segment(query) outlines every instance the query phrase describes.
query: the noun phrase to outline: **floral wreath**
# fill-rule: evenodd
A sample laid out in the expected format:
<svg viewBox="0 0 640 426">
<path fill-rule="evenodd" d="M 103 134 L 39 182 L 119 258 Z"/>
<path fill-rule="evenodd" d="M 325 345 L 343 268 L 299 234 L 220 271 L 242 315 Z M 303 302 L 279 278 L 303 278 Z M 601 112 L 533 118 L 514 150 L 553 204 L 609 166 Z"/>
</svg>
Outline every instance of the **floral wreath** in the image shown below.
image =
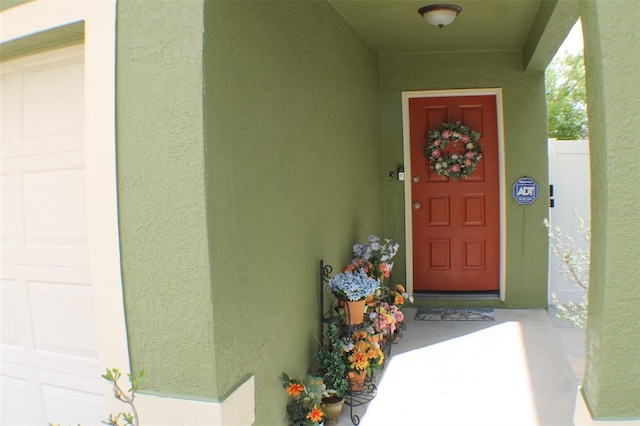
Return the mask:
<svg viewBox="0 0 640 426">
<path fill-rule="evenodd" d="M 476 131 L 471 130 L 467 127 L 463 126 L 459 120 L 455 124 L 449 123 L 442 123 L 439 129 L 430 129 L 427 133 L 425 156 L 430 160 L 430 168 L 439 175 L 456 179 L 462 178 L 466 178 L 473 173 L 482 156 L 482 149 L 478 142 L 481 135 Z M 461 154 L 453 154 L 449 156 L 442 154 L 448 143 L 451 143 L 455 148 L 458 142 L 463 144 L 465 151 Z"/>
</svg>

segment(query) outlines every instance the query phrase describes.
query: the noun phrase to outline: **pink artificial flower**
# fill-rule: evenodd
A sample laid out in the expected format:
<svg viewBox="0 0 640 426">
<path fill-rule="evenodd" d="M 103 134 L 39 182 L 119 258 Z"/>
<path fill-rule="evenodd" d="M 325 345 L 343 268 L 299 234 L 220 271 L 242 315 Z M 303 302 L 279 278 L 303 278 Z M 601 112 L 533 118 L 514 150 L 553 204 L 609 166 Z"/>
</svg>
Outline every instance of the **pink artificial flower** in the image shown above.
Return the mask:
<svg viewBox="0 0 640 426">
<path fill-rule="evenodd" d="M 436 159 L 440 157 L 440 150 L 436 150 L 438 149 L 434 150 L 433 149 L 431 156 Z"/>
<path fill-rule="evenodd" d="M 475 154 L 473 151 L 468 151 L 465 153 L 465 157 L 469 159 L 470 159 L 474 158 Z"/>
<path fill-rule="evenodd" d="M 457 164 L 453 164 L 448 170 L 449 172 L 453 172 L 455 173 L 459 171 L 460 170 L 460 166 Z"/>
<path fill-rule="evenodd" d="M 444 139 L 448 139 L 451 135 L 451 132 L 448 130 L 446 130 L 442 132 L 442 136 Z"/>
<path fill-rule="evenodd" d="M 470 138 L 466 135 L 461 135 L 463 136 L 459 139 L 464 143 L 465 143 L 469 142 Z"/>
</svg>

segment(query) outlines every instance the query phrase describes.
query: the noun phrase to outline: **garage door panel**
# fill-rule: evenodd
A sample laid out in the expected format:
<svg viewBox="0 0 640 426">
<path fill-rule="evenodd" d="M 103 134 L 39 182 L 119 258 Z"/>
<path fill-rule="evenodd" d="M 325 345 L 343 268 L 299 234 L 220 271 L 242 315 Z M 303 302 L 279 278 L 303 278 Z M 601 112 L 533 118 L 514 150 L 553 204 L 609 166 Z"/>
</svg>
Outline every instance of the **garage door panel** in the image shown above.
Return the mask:
<svg viewBox="0 0 640 426">
<path fill-rule="evenodd" d="M 16 249 L 6 250 L 6 254 L 3 254 L 3 259 L 7 264 L 16 265 L 28 265 L 31 259 L 36 256 L 42 259 L 42 265 L 53 267 L 74 267 L 81 268 L 86 266 L 89 260 L 89 255 L 88 248 L 84 247 L 67 247 L 62 250 L 57 247 L 30 247 Z"/>
<path fill-rule="evenodd" d="M 37 408 L 29 404 L 29 400 L 33 400 L 33 396 L 31 393 L 29 381 L 23 378 L 17 378 L 6 375 L 3 370 L 3 374 L 0 378 L 1 401 L 2 407 L 11 407 L 11 409 L 3 409 L 1 412 L 0 423 L 4 425 L 14 425 L 19 426 L 36 424 L 36 417 L 42 416 L 42 413 L 33 413 Z"/>
<path fill-rule="evenodd" d="M 17 280 L 3 279 L 0 286 L 1 304 L 1 308 L 0 317 L 2 321 L 1 327 L 2 333 L 2 343 L 21 347 L 20 336 L 24 334 L 20 332 L 20 326 L 26 320 L 25 315 L 24 297 L 21 296 L 22 291 Z"/>
<path fill-rule="evenodd" d="M 92 424 L 96 422 L 95 412 L 105 411 L 105 407 L 104 396 L 100 394 L 93 394 L 84 390 L 78 390 L 42 384 L 42 393 L 47 415 L 47 421 L 57 424 Z M 106 413 L 103 418 L 107 417 Z"/>
<path fill-rule="evenodd" d="M 64 169 L 62 170 L 49 170 L 33 173 L 24 173 L 24 196 L 25 242 L 27 246 L 87 246 L 87 231 L 85 173 L 83 169 Z"/>
<path fill-rule="evenodd" d="M 7 147 L 11 144 L 15 142 L 18 132 L 18 127 L 14 124 L 19 122 L 19 112 L 21 108 L 21 99 L 19 95 L 20 78 L 21 78 L 19 71 L 15 65 L 9 64 L 3 64 L 2 71 L 0 78 L 0 93 L 3 93 L 0 97 L 2 112 L 0 115 L 0 122 L 1 126 L 0 133 L 2 139 L 1 146 L 3 153 L 3 158 Z"/>
<path fill-rule="evenodd" d="M 17 377 L 41 381 L 48 374 L 54 374 L 55 379 L 70 377 L 74 380 L 78 378 L 93 380 L 85 383 L 102 384 L 99 379 L 103 371 L 97 359 L 51 352 L 44 350 L 34 351 L 11 345 L 3 345 L 2 352 L 2 375 L 8 374 Z M 64 384 L 69 386 L 69 383 L 60 382 L 56 383 L 53 379 L 48 379 L 48 383 L 59 385 Z M 92 389 L 95 390 L 101 388 L 101 386 Z"/>
<path fill-rule="evenodd" d="M 74 57 L 62 59 L 53 57 L 34 64 L 25 65 L 22 87 L 23 108 L 22 117 L 22 130 L 21 137 L 26 138 L 63 133 L 81 132 L 83 120 L 78 120 L 78 117 L 82 118 L 84 113 L 83 93 L 84 75 L 82 57 Z M 70 80 L 75 83 L 69 84 Z"/>
<path fill-rule="evenodd" d="M 1 198 L 0 204 L 16 206 L 10 209 L 2 208 L 0 235 L 0 244 L 3 249 L 11 248 L 17 245 L 21 245 L 20 234 L 20 230 L 22 227 L 22 222 L 20 216 L 21 211 L 20 204 L 20 190 L 21 188 L 18 176 L 9 174 L 5 166 L 5 162 L 2 162 L 1 166 L 3 172 L 0 176 Z"/>
<path fill-rule="evenodd" d="M 88 357 L 97 356 L 95 349 L 97 345 L 95 333 L 95 321 L 92 307 L 93 305 L 91 287 L 87 286 L 49 282 L 28 282 L 29 292 L 33 321 L 33 331 L 36 349 L 64 354 Z"/>
</svg>

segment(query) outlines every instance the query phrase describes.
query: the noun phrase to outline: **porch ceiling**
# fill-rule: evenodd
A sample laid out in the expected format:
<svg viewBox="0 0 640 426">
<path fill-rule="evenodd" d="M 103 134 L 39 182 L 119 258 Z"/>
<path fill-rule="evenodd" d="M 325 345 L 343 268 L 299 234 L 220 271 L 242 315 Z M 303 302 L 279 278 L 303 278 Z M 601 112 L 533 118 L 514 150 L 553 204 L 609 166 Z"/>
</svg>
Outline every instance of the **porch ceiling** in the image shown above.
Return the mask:
<svg viewBox="0 0 640 426">
<path fill-rule="evenodd" d="M 355 29 L 374 51 L 381 54 L 471 51 L 524 51 L 525 66 L 529 65 L 530 60 L 544 51 L 544 59 L 551 59 L 579 16 L 573 1 L 561 0 L 482 0 L 446 1 L 462 6 L 462 11 L 453 23 L 441 29 L 426 23 L 417 11 L 420 7 L 440 1 L 406 1 L 402 0 L 380 1 L 354 0 L 328 0 L 334 9 Z M 536 58 L 536 67 L 540 66 L 540 58 Z"/>
</svg>

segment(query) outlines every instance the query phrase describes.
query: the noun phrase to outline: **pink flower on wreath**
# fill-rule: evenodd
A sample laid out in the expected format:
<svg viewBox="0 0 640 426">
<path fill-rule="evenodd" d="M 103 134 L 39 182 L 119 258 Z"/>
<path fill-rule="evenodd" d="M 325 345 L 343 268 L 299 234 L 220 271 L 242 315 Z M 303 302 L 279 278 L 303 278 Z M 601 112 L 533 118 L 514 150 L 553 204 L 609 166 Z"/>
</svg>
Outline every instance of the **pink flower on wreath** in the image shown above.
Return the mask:
<svg viewBox="0 0 640 426">
<path fill-rule="evenodd" d="M 460 137 L 461 142 L 466 143 L 470 141 L 470 139 L 468 135 L 462 135 L 461 139 Z"/>
<path fill-rule="evenodd" d="M 432 157 L 437 159 L 438 158 L 440 157 L 440 150 L 436 150 L 438 149 L 434 150 L 433 150 L 431 154 Z"/>
<path fill-rule="evenodd" d="M 475 155 L 476 154 L 472 151 L 468 151 L 465 153 L 465 157 L 468 159 L 473 159 Z"/>
<path fill-rule="evenodd" d="M 444 130 L 442 133 L 442 138 L 447 139 L 451 136 L 451 132 L 448 130 Z"/>
<path fill-rule="evenodd" d="M 448 171 L 451 172 L 455 173 L 459 171 L 460 170 L 460 166 L 458 164 L 454 164 L 449 167 Z"/>
</svg>

